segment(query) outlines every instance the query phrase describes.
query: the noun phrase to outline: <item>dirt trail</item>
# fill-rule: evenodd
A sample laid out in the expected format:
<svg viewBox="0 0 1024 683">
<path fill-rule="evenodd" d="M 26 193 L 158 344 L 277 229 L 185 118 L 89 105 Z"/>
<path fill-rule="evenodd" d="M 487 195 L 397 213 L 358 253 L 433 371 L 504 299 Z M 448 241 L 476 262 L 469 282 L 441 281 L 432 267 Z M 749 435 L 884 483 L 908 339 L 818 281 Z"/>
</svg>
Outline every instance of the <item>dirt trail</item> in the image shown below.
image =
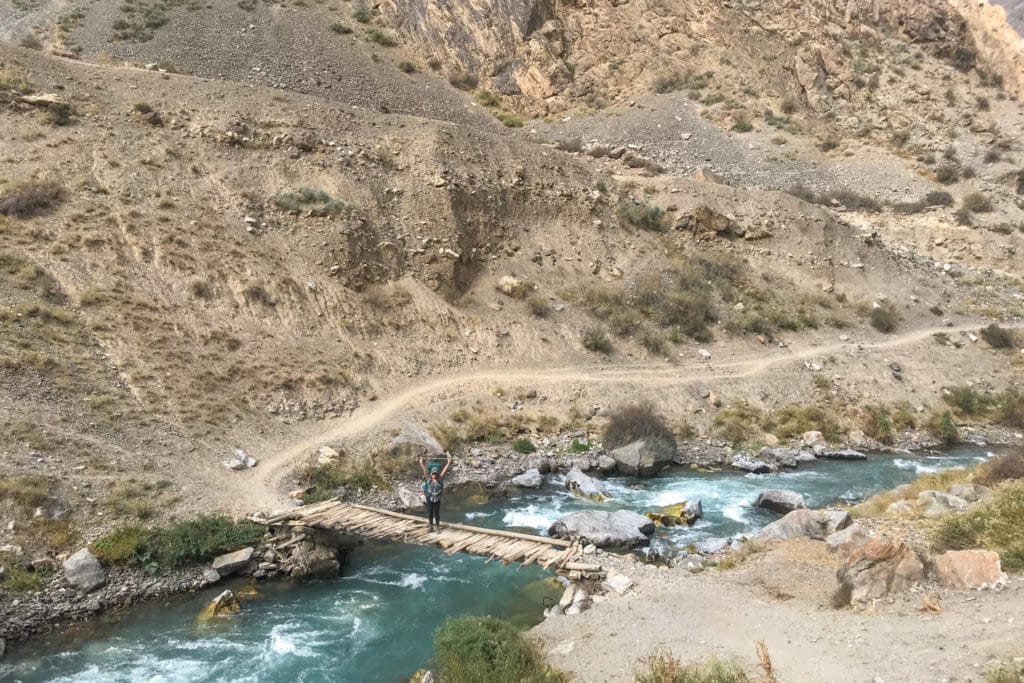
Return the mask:
<svg viewBox="0 0 1024 683">
<path fill-rule="evenodd" d="M 954 333 L 978 329 L 979 323 L 950 327 L 938 327 L 913 330 L 873 343 L 851 341 L 809 346 L 801 349 L 770 347 L 764 351 L 775 355 L 750 355 L 725 361 L 691 362 L 670 365 L 663 364 L 595 365 L 549 368 L 492 368 L 432 378 L 393 394 L 379 401 L 365 404 L 351 416 L 334 420 L 311 436 L 265 458 L 252 481 L 244 482 L 244 496 L 235 500 L 244 500 L 249 508 L 272 509 L 280 507 L 285 501 L 281 489 L 281 480 L 301 457 L 324 443 L 355 438 L 366 435 L 413 406 L 435 405 L 450 399 L 445 394 L 459 393 L 460 398 L 473 391 L 504 382 L 520 382 L 540 386 L 578 382 L 605 384 L 642 382 L 648 386 L 682 386 L 718 380 L 751 377 L 781 365 L 859 348 L 859 353 L 869 354 L 921 342 L 937 332 Z"/>
</svg>

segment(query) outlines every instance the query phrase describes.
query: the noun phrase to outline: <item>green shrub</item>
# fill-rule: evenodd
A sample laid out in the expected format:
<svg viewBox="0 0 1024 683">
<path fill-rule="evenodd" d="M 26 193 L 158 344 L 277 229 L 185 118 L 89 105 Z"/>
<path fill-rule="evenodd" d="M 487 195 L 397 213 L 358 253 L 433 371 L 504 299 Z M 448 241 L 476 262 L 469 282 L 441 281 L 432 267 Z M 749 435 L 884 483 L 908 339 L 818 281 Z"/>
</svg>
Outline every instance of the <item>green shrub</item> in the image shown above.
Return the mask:
<svg viewBox="0 0 1024 683">
<path fill-rule="evenodd" d="M 587 452 L 590 450 L 590 446 L 587 444 L 579 441 L 578 439 L 574 438 L 570 445 L 570 452 L 578 454 Z"/>
<path fill-rule="evenodd" d="M 344 24 L 339 22 L 335 22 L 330 25 L 330 30 L 335 33 L 340 34 L 350 34 L 353 32 L 352 28 Z"/>
<path fill-rule="evenodd" d="M 908 403 L 902 403 L 892 406 L 882 403 L 865 405 L 863 409 L 862 431 L 871 438 L 885 444 L 891 444 L 896 434 L 901 431 L 915 428 L 917 419 Z"/>
<path fill-rule="evenodd" d="M 1024 479 L 1024 454 L 1016 453 L 1008 453 L 994 456 L 977 467 L 975 478 L 976 483 L 989 487 L 993 487 L 1004 481 L 1016 479 Z"/>
<path fill-rule="evenodd" d="M 660 443 L 674 454 L 677 448 L 674 433 L 664 417 L 649 403 L 644 402 L 617 406 L 610 412 L 603 434 L 604 444 L 610 451 L 641 439 L 651 443 Z"/>
<path fill-rule="evenodd" d="M 477 91 L 476 96 L 478 102 L 482 105 L 488 107 L 493 107 L 499 105 L 500 101 L 497 95 L 493 91 L 482 89 Z"/>
<path fill-rule="evenodd" d="M 461 90 L 470 91 L 476 88 L 479 82 L 478 76 L 473 73 L 459 70 L 451 73 L 448 78 L 450 84 Z"/>
<path fill-rule="evenodd" d="M 65 199 L 66 193 L 64 188 L 58 183 L 51 181 L 30 181 L 25 183 L 17 184 L 0 194 L 0 215 L 6 215 L 18 218 L 27 218 L 47 213 L 55 208 Z"/>
<path fill-rule="evenodd" d="M 957 411 L 961 415 L 973 417 L 986 415 L 997 403 L 997 399 L 989 393 L 980 392 L 970 386 L 954 386 L 948 388 L 943 395 L 943 400 Z"/>
<path fill-rule="evenodd" d="M 733 444 L 739 444 L 754 438 L 760 434 L 760 425 L 764 420 L 764 414 L 762 410 L 744 401 L 722 408 L 715 416 L 712 422 L 712 432 L 716 435 Z"/>
<path fill-rule="evenodd" d="M 515 440 L 512 445 L 514 451 L 521 454 L 528 454 L 536 452 L 537 448 L 530 439 L 523 437 Z"/>
<path fill-rule="evenodd" d="M 370 41 L 385 47 L 394 47 L 398 45 L 398 40 L 390 34 L 378 28 L 368 28 L 366 34 Z"/>
<path fill-rule="evenodd" d="M 411 62 L 403 60 L 398 63 L 398 69 L 402 72 L 407 74 L 416 73 L 418 70 L 415 64 Z"/>
<path fill-rule="evenodd" d="M 937 181 L 943 184 L 951 184 L 956 182 L 959 180 L 960 174 L 959 166 L 951 163 L 941 165 L 936 168 L 935 173 Z"/>
<path fill-rule="evenodd" d="M 1015 388 L 1005 390 L 999 397 L 996 406 L 996 421 L 1004 426 L 1019 430 L 1024 428 L 1024 393 Z"/>
<path fill-rule="evenodd" d="M 880 305 L 872 309 L 869 318 L 871 326 L 877 330 L 884 333 L 891 333 L 896 329 L 901 319 L 901 317 L 894 305 L 888 302 L 885 302 Z"/>
<path fill-rule="evenodd" d="M 630 225 L 639 229 L 655 232 L 663 232 L 667 230 L 664 210 L 656 206 L 643 204 L 623 203 L 617 209 L 616 214 L 620 222 Z"/>
<path fill-rule="evenodd" d="M 306 484 L 313 487 L 314 491 L 322 496 L 333 497 L 335 491 L 341 487 L 354 488 L 360 490 L 368 490 L 376 488 L 386 488 L 386 483 L 368 458 L 359 462 L 353 462 L 346 459 L 323 465 L 314 465 L 306 469 L 300 479 Z"/>
<path fill-rule="evenodd" d="M 167 527 L 147 530 L 136 526 L 121 527 L 94 542 L 91 546 L 98 559 L 108 564 L 144 566 L 154 569 L 161 568 L 181 568 L 205 562 L 221 554 L 259 543 L 265 531 L 262 525 L 246 521 L 237 522 L 224 515 L 207 515 L 177 522 Z"/>
<path fill-rule="evenodd" d="M 924 426 L 927 432 L 947 444 L 954 444 L 960 441 L 959 429 L 950 410 L 941 410 L 933 411 L 925 423 Z"/>
<path fill-rule="evenodd" d="M 965 211 L 972 213 L 983 213 L 993 211 L 993 206 L 991 201 L 985 194 L 978 192 L 974 192 L 967 195 L 962 199 L 961 206 Z"/>
<path fill-rule="evenodd" d="M 992 348 L 999 349 L 1010 348 L 1015 346 L 1014 336 L 1012 332 L 994 323 L 980 330 L 980 335 Z"/>
<path fill-rule="evenodd" d="M 43 590 L 52 578 L 52 572 L 37 572 L 12 562 L 10 566 L 6 565 L 5 577 L 0 585 L 6 590 L 15 593 L 37 592 Z"/>
<path fill-rule="evenodd" d="M 962 513 L 954 513 L 944 518 L 933 533 L 932 540 L 938 550 L 981 547 L 999 552 L 1004 568 L 1012 570 L 1024 570 L 1024 480 L 1013 480 L 1000 485 L 989 500 Z"/>
<path fill-rule="evenodd" d="M 746 119 L 740 118 L 735 122 L 731 128 L 734 132 L 743 133 L 752 131 L 754 128 L 753 124 Z"/>
<path fill-rule="evenodd" d="M 1006 664 L 1008 665 L 1000 665 L 985 673 L 985 683 L 1024 683 L 1024 665 Z"/>
<path fill-rule="evenodd" d="M 820 431 L 827 441 L 834 442 L 838 440 L 843 431 L 833 415 L 820 406 L 814 405 L 788 405 L 782 407 L 764 418 L 762 425 L 764 430 L 772 433 L 780 439 L 788 439 L 802 434 L 808 431 Z"/>
<path fill-rule="evenodd" d="M 669 653 L 661 653 L 644 659 L 642 668 L 635 672 L 635 683 L 747 683 L 752 680 L 739 663 L 713 658 L 706 662 L 683 664 Z"/>
<path fill-rule="evenodd" d="M 345 202 L 333 197 L 328 193 L 318 188 L 308 187 L 302 187 L 296 192 L 286 192 L 278 193 L 273 199 L 274 204 L 280 209 L 294 213 L 306 211 L 312 216 L 322 217 L 338 214 L 351 207 Z"/>
<path fill-rule="evenodd" d="M 368 23 L 372 16 L 372 10 L 365 4 L 360 3 L 355 6 L 352 11 L 352 18 L 360 23 Z"/>
<path fill-rule="evenodd" d="M 137 565 L 142 563 L 146 557 L 154 532 L 139 526 L 129 525 L 118 528 L 95 541 L 90 547 L 95 556 L 103 563 L 107 565 Z"/>
<path fill-rule="evenodd" d="M 584 348 L 590 351 L 602 353 L 608 355 L 614 350 L 611 341 L 603 330 L 595 327 L 587 329 L 583 334 L 582 344 Z"/>
<path fill-rule="evenodd" d="M 42 504 L 49 494 L 49 487 L 43 478 L 31 476 L 29 477 L 16 477 L 0 479 L 0 500 L 11 500 L 24 509 L 30 510 Z"/>
<path fill-rule="evenodd" d="M 533 294 L 527 297 L 527 305 L 532 315 L 539 318 L 545 318 L 551 313 L 552 309 L 551 305 L 545 297 L 539 294 Z"/>
<path fill-rule="evenodd" d="M 517 115 L 511 112 L 498 112 L 495 116 L 501 123 L 507 127 L 523 127 L 523 120 Z"/>
<path fill-rule="evenodd" d="M 563 675 L 549 668 L 529 641 L 509 623 L 489 616 L 451 618 L 434 634 L 435 660 L 443 683 L 486 683 L 504 681 L 520 683 L 560 683 L 565 680 Z"/>
</svg>

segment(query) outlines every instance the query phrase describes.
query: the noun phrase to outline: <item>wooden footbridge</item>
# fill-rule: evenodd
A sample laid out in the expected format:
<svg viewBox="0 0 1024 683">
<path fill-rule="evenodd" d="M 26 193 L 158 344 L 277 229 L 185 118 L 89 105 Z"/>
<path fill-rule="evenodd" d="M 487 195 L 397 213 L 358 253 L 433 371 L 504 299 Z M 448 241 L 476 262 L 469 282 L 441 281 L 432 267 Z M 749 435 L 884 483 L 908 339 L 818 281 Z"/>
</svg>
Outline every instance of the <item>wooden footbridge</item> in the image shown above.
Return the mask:
<svg viewBox="0 0 1024 683">
<path fill-rule="evenodd" d="M 499 560 L 504 566 L 515 561 L 524 566 L 536 563 L 546 569 L 594 571 L 601 567 L 572 562 L 572 558 L 579 553 L 579 544 L 569 541 L 497 529 L 490 529 L 454 523 L 441 522 L 439 530 L 430 531 L 426 518 L 341 501 L 336 499 L 302 507 L 263 521 L 270 527 L 311 527 L 367 539 L 383 539 L 409 544 L 438 547 L 450 555 L 459 552 L 486 557 L 488 561 Z"/>
</svg>

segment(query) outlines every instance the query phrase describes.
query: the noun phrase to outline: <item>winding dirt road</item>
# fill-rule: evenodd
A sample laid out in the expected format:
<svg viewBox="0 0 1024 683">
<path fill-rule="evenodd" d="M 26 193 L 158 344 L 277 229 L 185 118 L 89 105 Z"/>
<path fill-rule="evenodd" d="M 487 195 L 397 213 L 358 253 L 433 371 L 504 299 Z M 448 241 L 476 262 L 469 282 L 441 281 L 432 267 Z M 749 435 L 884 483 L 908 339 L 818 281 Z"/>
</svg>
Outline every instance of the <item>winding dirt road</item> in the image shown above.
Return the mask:
<svg viewBox="0 0 1024 683">
<path fill-rule="evenodd" d="M 979 329 L 978 322 L 954 327 L 933 327 L 909 331 L 875 343 L 848 341 L 822 345 L 810 345 L 801 349 L 766 347 L 764 354 L 749 355 L 724 361 L 703 362 L 572 366 L 551 368 L 537 367 L 491 368 L 426 379 L 377 401 L 364 403 L 354 414 L 327 422 L 324 429 L 278 452 L 265 457 L 256 478 L 247 484 L 246 499 L 264 509 L 279 507 L 285 502 L 281 486 L 283 479 L 301 457 L 325 443 L 354 439 L 367 435 L 416 406 L 436 406 L 465 398 L 474 391 L 485 389 L 499 383 L 521 382 L 540 387 L 576 382 L 591 384 L 641 383 L 648 387 L 683 386 L 719 380 L 752 377 L 776 367 L 857 348 L 861 354 L 870 354 L 918 343 L 939 332 L 950 334 Z"/>
</svg>

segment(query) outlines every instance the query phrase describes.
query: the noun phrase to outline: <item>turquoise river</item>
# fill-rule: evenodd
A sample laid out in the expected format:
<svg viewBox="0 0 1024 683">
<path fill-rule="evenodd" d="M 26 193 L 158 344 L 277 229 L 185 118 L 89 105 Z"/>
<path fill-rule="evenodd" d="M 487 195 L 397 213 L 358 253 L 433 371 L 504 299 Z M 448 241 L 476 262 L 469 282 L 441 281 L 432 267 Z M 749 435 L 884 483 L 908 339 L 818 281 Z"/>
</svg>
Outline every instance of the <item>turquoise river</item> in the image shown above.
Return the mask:
<svg viewBox="0 0 1024 683">
<path fill-rule="evenodd" d="M 450 557 L 435 549 L 376 543 L 364 545 L 351 554 L 342 578 L 324 582 L 259 584 L 260 596 L 244 599 L 244 613 L 214 628 L 198 626 L 196 616 L 219 588 L 164 603 L 150 604 L 16 647 L 0 665 L 0 681 L 278 681 L 285 682 L 346 681 L 365 683 L 401 681 L 430 661 L 433 631 L 450 615 L 489 614 L 510 619 L 525 627 L 540 621 L 543 609 L 558 592 L 541 569 L 486 564 L 483 559 L 460 555 Z M 608 481 L 615 500 L 599 504 L 574 498 L 565 491 L 558 476 L 550 477 L 541 490 L 524 492 L 518 498 L 486 501 L 465 494 L 446 500 L 443 520 L 543 533 L 557 517 L 585 507 L 626 508 L 641 512 L 692 498 L 702 498 L 705 518 L 691 528 L 659 529 L 653 544 L 666 552 L 694 541 L 753 531 L 777 517 L 750 506 L 761 488 L 782 488 L 803 492 L 810 507 L 855 499 L 942 468 L 972 464 L 986 457 L 985 449 L 964 446 L 941 453 L 910 455 L 871 455 L 867 461 L 820 461 L 774 475 L 747 475 L 729 471 L 701 473 L 679 468 L 647 480 L 613 478 Z"/>
</svg>

